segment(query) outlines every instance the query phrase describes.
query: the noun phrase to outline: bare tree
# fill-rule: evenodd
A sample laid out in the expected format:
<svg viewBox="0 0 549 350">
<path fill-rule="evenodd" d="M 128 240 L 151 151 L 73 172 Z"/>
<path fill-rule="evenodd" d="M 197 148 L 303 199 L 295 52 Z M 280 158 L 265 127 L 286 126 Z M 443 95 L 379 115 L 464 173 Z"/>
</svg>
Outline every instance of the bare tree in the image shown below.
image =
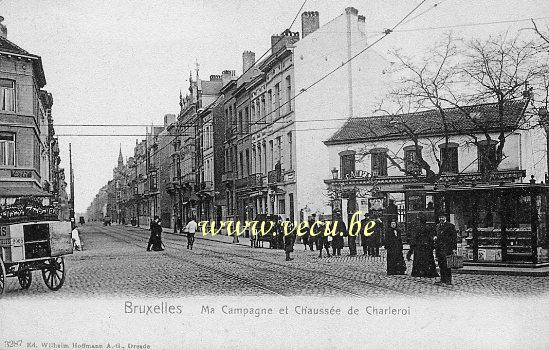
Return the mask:
<svg viewBox="0 0 549 350">
<path fill-rule="evenodd" d="M 547 82 L 547 67 L 540 51 L 535 49 L 531 41 L 522 41 L 518 36 L 510 39 L 503 35 L 482 40 L 476 39 L 466 42 L 447 35 L 444 41 L 434 47 L 426 57 L 419 61 L 411 59 L 397 52 L 393 53 L 398 63 L 397 73 L 402 74 L 399 88 L 392 91 L 384 102 L 389 101 L 390 109 L 380 108 L 379 110 L 392 117 L 391 125 L 405 135 L 415 144 L 415 159 L 408 159 L 408 163 L 412 162 L 426 174 L 421 176 L 423 180 L 432 183 L 439 181 L 445 167 L 436 146 L 442 142 L 447 147 L 452 134 L 466 134 L 469 143 L 474 145 L 478 148 L 484 164 L 483 171 L 487 180 L 505 158 L 504 148 L 510 129 L 514 131 L 532 126 L 525 117 L 524 113 L 532 98 L 532 85 L 537 87 Z M 436 115 L 434 122 L 439 124 L 437 135 L 429 135 L 431 125 L 420 127 L 411 124 L 406 113 L 421 111 L 430 110 L 431 115 Z M 524 109 L 519 120 L 510 120 L 508 116 L 510 104 L 521 99 L 525 100 Z M 478 115 L 471 106 L 480 105 L 487 103 L 495 104 L 496 113 L 495 118 Z M 420 143 L 426 144 L 438 166 L 438 172 L 434 171 L 421 152 Z M 420 176 L 417 171 L 411 172 L 403 167 L 395 155 L 387 154 L 389 161 L 407 175 Z M 485 143 L 491 147 L 479 147 Z M 481 141 L 479 135 L 483 136 Z"/>
</svg>

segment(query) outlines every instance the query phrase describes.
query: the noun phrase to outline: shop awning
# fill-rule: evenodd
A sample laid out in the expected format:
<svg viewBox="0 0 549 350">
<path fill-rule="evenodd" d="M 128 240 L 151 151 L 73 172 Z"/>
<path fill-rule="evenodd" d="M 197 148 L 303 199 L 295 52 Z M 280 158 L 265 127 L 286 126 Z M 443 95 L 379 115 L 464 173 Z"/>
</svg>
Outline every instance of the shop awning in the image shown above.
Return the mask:
<svg viewBox="0 0 549 350">
<path fill-rule="evenodd" d="M 18 197 L 27 196 L 48 197 L 52 197 L 52 194 L 35 187 L 0 187 L 0 197 Z"/>
</svg>

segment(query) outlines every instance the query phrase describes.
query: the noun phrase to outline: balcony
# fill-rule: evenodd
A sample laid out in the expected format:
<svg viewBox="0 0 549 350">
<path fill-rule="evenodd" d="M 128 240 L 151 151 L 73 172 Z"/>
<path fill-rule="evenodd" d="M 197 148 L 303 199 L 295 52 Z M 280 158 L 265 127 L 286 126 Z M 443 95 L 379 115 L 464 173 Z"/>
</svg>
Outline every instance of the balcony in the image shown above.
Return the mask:
<svg viewBox="0 0 549 350">
<path fill-rule="evenodd" d="M 269 171 L 268 174 L 268 182 L 269 184 L 273 184 L 278 183 L 283 181 L 282 170 L 279 168 L 277 168 L 277 169 Z"/>
<path fill-rule="evenodd" d="M 248 178 L 248 186 L 251 187 L 259 187 L 263 186 L 263 176 L 261 173 L 257 173 L 255 174 L 251 174 Z"/>
<path fill-rule="evenodd" d="M 234 176 L 232 171 L 230 171 L 222 174 L 222 182 L 230 182 L 234 180 Z"/>
</svg>

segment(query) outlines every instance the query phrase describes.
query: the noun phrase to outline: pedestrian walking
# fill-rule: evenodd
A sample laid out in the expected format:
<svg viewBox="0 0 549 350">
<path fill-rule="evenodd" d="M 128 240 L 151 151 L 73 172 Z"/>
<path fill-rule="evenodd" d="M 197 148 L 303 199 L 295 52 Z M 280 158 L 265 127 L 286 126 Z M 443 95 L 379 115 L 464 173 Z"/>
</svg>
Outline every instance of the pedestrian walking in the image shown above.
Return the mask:
<svg viewBox="0 0 549 350">
<path fill-rule="evenodd" d="M 413 254 L 413 265 L 411 275 L 413 277 L 423 277 L 434 278 L 440 276 L 437 272 L 433 254 L 434 245 L 431 232 L 426 225 L 426 217 L 420 216 L 413 227 L 413 232 L 410 244 L 410 249 L 407 254 L 407 260 L 410 261 Z"/>
<path fill-rule="evenodd" d="M 318 250 L 317 236 L 314 236 L 310 235 L 310 231 L 306 234 L 308 237 L 308 243 L 310 251 L 314 251 L 314 247 L 316 244 Z M 316 218 L 316 213 L 311 214 L 311 218 L 308 223 L 309 224 L 309 228 L 317 221 Z"/>
<path fill-rule="evenodd" d="M 435 282 L 435 284 L 441 284 L 452 285 L 452 279 L 451 270 L 447 265 L 447 256 L 454 254 L 456 254 L 457 248 L 457 236 L 455 226 L 447 221 L 445 215 L 439 215 L 439 222 L 436 227 L 434 239 L 435 253 L 441 275 L 440 281 Z"/>
<path fill-rule="evenodd" d="M 387 254 L 387 275 L 401 275 L 405 274 L 406 266 L 403 255 L 403 246 L 401 236 L 401 231 L 397 227 L 397 223 L 394 219 L 390 221 L 390 225 L 385 235 L 384 244 Z"/>
<path fill-rule="evenodd" d="M 250 242 L 251 248 L 255 248 L 257 245 L 257 237 L 254 233 L 253 230 L 249 229 L 248 229 L 250 240 Z"/>
<path fill-rule="evenodd" d="M 380 256 L 379 251 L 383 237 L 383 230 L 384 228 L 382 220 L 379 217 L 375 219 L 376 223 L 373 230 L 373 234 L 370 237 L 369 244 L 368 242 L 369 250 L 369 255 L 374 257 L 378 257 Z"/>
<path fill-rule="evenodd" d="M 156 220 L 157 216 L 156 215 L 150 223 L 150 235 L 146 251 L 151 251 L 151 247 L 153 251 L 159 251 L 163 250 L 161 246 L 161 236 L 160 238 L 161 227 L 158 221 Z"/>
<path fill-rule="evenodd" d="M 194 216 L 191 216 L 190 220 L 185 227 L 183 231 L 187 233 L 187 249 L 188 249 L 192 250 L 194 242 L 195 234 L 198 226 L 195 220 Z"/>
<path fill-rule="evenodd" d="M 286 257 L 286 261 L 290 261 L 293 260 L 290 255 L 293 250 L 293 248 L 295 240 L 295 232 L 294 232 L 290 229 L 290 225 L 288 222 L 288 234 L 285 234 L 282 222 L 282 220 L 279 216 L 278 226 L 278 230 L 277 235 L 283 236 L 284 240 L 284 248 Z M 289 218 L 285 220 L 289 222 Z"/>
<path fill-rule="evenodd" d="M 319 254 L 318 258 L 322 258 L 322 252 L 324 248 L 326 251 L 327 256 L 330 257 L 330 251 L 329 251 L 331 239 L 331 235 L 327 236 L 324 235 L 325 225 L 321 222 L 320 221 L 317 227 L 318 227 L 318 231 L 317 242 L 319 242 L 319 249 L 318 247 Z"/>
<path fill-rule="evenodd" d="M 348 237 L 349 255 L 352 256 L 356 256 L 357 254 L 356 239 L 356 235 L 351 235 L 351 233 L 349 232 L 347 232 Z"/>
<path fill-rule="evenodd" d="M 369 255 L 369 246 L 371 239 L 371 234 L 370 236 L 366 236 L 362 235 L 361 238 L 361 244 L 363 251 L 363 255 Z M 361 220 L 361 227 L 363 230 L 366 226 L 367 228 L 368 223 L 370 220 L 367 213 L 365 213 L 364 216 L 363 220 Z"/>
<path fill-rule="evenodd" d="M 74 227 L 72 231 L 71 230 L 71 235 L 72 239 L 73 247 L 75 250 L 79 251 L 83 250 L 82 244 L 79 236 L 79 232 L 75 223 L 74 226 Z"/>
<path fill-rule="evenodd" d="M 347 228 L 345 224 L 342 219 L 341 213 L 336 213 L 334 217 L 336 221 L 333 223 L 337 225 L 336 231 L 336 235 L 332 238 L 332 254 L 340 256 L 344 245 L 344 238 L 347 234 Z"/>
</svg>

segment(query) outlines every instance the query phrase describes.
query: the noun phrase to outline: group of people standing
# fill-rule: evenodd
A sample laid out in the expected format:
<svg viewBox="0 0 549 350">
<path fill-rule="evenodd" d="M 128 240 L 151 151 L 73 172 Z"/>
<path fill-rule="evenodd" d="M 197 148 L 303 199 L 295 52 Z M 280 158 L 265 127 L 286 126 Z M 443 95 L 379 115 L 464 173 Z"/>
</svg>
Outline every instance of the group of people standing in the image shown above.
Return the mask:
<svg viewBox="0 0 549 350">
<path fill-rule="evenodd" d="M 455 226 L 447 221 L 445 215 L 439 216 L 439 222 L 436 226 L 433 232 L 428 228 L 425 217 L 420 217 L 414 230 L 414 234 L 411 240 L 410 249 L 407 254 L 407 259 L 410 260 L 413 254 L 413 266 L 411 276 L 416 277 L 425 277 L 434 278 L 439 276 L 439 274 L 436 270 L 435 260 L 433 256 L 433 249 L 440 269 L 440 280 L 434 283 L 441 284 L 452 285 L 452 277 L 451 270 L 447 264 L 447 258 L 449 255 L 456 254 L 457 246 L 457 235 Z"/>
<path fill-rule="evenodd" d="M 439 266 L 440 278 L 435 284 L 452 285 L 451 269 L 447 266 L 447 257 L 457 252 L 457 234 L 454 225 L 448 222 L 444 215 L 440 215 L 438 223 L 433 230 L 428 227 L 426 217 L 419 217 L 415 225 L 410 242 L 410 248 L 406 255 L 407 261 L 413 260 L 411 276 L 432 278 L 439 277 L 435 262 L 435 256 Z M 386 249 L 387 275 L 404 275 L 406 271 L 406 265 L 403 252 L 402 232 L 398 227 L 396 217 L 388 216 L 389 225 L 385 226 L 380 217 L 374 217 L 370 218 L 365 216 L 361 223 L 361 227 L 365 227 L 369 221 L 374 220 L 376 223 L 370 236 L 362 236 L 361 243 L 364 255 L 375 257 L 380 257 L 380 246 Z M 324 228 L 320 222 L 316 225 L 318 231 L 316 236 L 307 235 L 301 236 L 305 251 L 308 247 L 312 252 L 315 246 L 321 258 L 323 247 L 330 258 L 330 245 L 333 255 L 340 255 L 344 245 L 344 237 L 348 238 L 349 256 L 356 256 L 356 236 L 349 235 L 346 225 L 341 219 L 341 215 L 336 212 L 334 220 L 338 220 L 336 236 L 324 236 Z M 316 221 L 316 215 L 313 214 L 309 225 Z"/>
</svg>

